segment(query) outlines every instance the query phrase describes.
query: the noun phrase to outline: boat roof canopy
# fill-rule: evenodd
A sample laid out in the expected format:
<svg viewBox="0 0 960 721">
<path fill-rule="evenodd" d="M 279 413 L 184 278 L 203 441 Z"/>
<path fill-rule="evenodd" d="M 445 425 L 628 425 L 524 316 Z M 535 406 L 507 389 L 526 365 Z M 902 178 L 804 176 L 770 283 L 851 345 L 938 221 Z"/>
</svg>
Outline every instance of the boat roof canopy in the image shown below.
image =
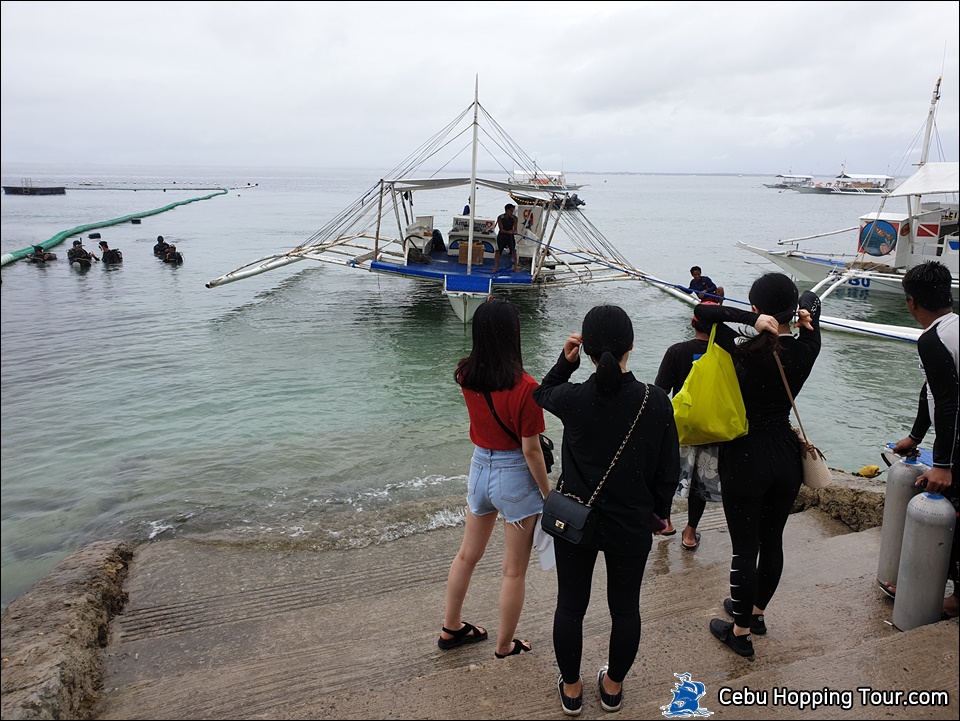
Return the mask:
<svg viewBox="0 0 960 721">
<path fill-rule="evenodd" d="M 960 192 L 960 162 L 944 162 L 932 163 L 928 162 L 923 165 L 911 176 L 890 192 L 888 196 L 919 196 L 924 195 L 956 193 Z"/>
<path fill-rule="evenodd" d="M 835 177 L 839 179 L 864 180 L 893 180 L 894 177 L 883 174 L 860 174 L 842 173 Z"/>
<path fill-rule="evenodd" d="M 779 174 L 775 177 L 794 179 L 812 179 L 813 177 L 812 175 L 790 174 Z"/>
<path fill-rule="evenodd" d="M 382 182 L 392 185 L 398 190 L 423 190 L 447 188 L 470 185 L 471 177 L 460 177 L 458 178 L 435 178 L 415 179 L 403 178 L 391 180 L 386 179 Z M 529 185 L 499 181 L 477 177 L 476 182 L 477 186 L 485 187 L 504 192 L 516 192 L 528 195 L 538 193 L 547 199 L 553 194 L 566 194 L 567 189 L 560 186 L 544 185 L 531 188 Z"/>
</svg>

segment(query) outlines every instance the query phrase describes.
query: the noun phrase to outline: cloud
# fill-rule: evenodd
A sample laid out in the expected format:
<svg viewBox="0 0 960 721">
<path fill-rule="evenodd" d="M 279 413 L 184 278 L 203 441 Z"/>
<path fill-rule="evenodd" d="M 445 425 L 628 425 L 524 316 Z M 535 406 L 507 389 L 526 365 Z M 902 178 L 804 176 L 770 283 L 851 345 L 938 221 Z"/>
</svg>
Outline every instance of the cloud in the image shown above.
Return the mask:
<svg viewBox="0 0 960 721">
<path fill-rule="evenodd" d="M 917 6 L 892 3 L 708 3 L 593 2 L 520 5 L 500 2 L 411 2 L 57 3 L 3 2 L 0 131 L 4 162 L 390 168 L 470 104 L 478 78 L 481 103 L 531 156 L 569 171 L 835 173 L 845 161 L 850 172 L 897 171 L 923 123 L 937 76 L 945 77 L 937 117 L 945 160 L 958 156 L 958 2 L 932 2 Z"/>
</svg>

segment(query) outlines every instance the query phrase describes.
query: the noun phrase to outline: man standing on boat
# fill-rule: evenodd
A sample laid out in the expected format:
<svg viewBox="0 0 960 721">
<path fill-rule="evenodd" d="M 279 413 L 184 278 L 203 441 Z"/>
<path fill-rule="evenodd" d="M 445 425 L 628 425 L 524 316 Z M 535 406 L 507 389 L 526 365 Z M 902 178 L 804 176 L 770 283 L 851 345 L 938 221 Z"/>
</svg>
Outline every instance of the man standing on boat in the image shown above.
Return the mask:
<svg viewBox="0 0 960 721">
<path fill-rule="evenodd" d="M 724 290 L 722 286 L 718 286 L 708 277 L 702 275 L 702 269 L 698 266 L 693 266 L 690 270 L 692 279 L 689 285 L 690 289 L 696 293 L 698 298 L 702 301 L 708 301 L 722 304 L 724 295 Z"/>
<path fill-rule="evenodd" d="M 495 253 L 493 273 L 497 273 L 501 254 L 505 249 L 509 249 L 513 262 L 514 273 L 519 272 L 519 268 L 516 247 L 516 233 L 518 226 L 518 218 L 514 213 L 515 205 L 508 203 L 505 207 L 505 213 L 500 215 L 497 219 L 497 249 Z"/>
</svg>

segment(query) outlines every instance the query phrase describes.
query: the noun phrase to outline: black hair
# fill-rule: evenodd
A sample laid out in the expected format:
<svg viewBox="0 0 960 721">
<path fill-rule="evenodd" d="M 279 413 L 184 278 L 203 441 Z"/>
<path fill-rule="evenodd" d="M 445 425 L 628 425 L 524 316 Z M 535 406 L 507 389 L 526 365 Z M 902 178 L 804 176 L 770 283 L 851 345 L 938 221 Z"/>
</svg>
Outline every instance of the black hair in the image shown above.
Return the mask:
<svg viewBox="0 0 960 721">
<path fill-rule="evenodd" d="M 478 307 L 473 317 L 472 337 L 473 343 L 471 353 L 458 363 L 454 376 L 456 382 L 465 388 L 479 392 L 512 389 L 523 371 L 519 312 L 513 304 L 499 298 L 492 298 Z"/>
<path fill-rule="evenodd" d="M 748 296 L 750 303 L 757 308 L 758 313 L 774 316 L 779 323 L 789 323 L 795 315 L 799 300 L 799 292 L 793 280 L 783 273 L 771 272 L 763 275 L 756 279 L 751 287 Z M 737 349 L 738 355 L 776 351 L 780 347 L 779 336 L 764 331 L 740 344 Z"/>
<path fill-rule="evenodd" d="M 702 269 L 698 266 L 694 266 L 690 268 L 690 272 L 691 274 L 695 271 L 703 272 L 702 271 Z"/>
<path fill-rule="evenodd" d="M 939 261 L 929 260 L 909 269 L 904 276 L 901 283 L 907 297 L 912 299 L 921 307 L 929 311 L 937 311 L 947 308 L 952 308 L 953 302 L 951 287 L 952 278 L 949 268 Z"/>
<path fill-rule="evenodd" d="M 601 305 L 591 309 L 584 318 L 582 328 L 583 345 L 582 350 L 597 363 L 596 379 L 599 390 L 605 394 L 617 393 L 621 385 L 623 375 L 620 362 L 624 354 L 628 352 L 633 345 L 634 333 L 632 322 L 624 310 L 618 306 L 610 305 Z"/>
</svg>

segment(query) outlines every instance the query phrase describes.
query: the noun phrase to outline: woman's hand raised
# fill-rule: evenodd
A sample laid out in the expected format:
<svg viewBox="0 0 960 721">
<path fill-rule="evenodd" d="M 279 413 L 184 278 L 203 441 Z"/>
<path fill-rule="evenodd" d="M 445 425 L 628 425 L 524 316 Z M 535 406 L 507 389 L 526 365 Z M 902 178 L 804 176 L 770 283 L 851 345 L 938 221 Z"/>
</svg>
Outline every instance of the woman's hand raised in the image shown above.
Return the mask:
<svg viewBox="0 0 960 721">
<path fill-rule="evenodd" d="M 568 362 L 575 363 L 579 361 L 581 347 L 583 342 L 581 333 L 574 333 L 569 336 L 564 345 L 563 352 L 565 357 Z"/>
</svg>

